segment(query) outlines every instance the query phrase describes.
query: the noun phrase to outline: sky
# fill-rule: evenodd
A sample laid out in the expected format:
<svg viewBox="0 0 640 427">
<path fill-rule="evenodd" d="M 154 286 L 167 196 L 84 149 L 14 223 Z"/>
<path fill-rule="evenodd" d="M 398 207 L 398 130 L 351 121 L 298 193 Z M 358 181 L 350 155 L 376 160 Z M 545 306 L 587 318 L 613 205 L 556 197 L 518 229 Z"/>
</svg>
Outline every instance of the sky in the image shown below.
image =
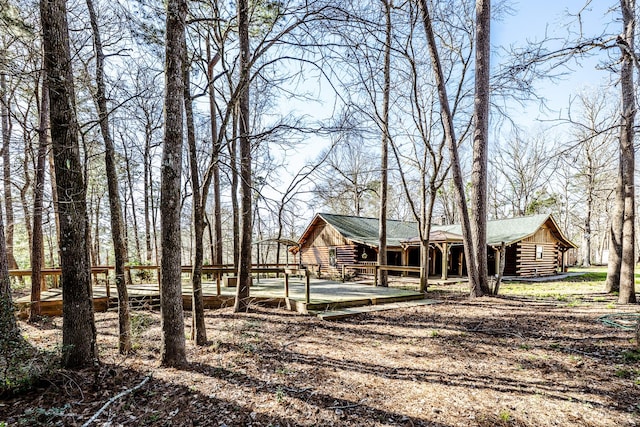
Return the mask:
<svg viewBox="0 0 640 427">
<path fill-rule="evenodd" d="M 511 45 L 524 46 L 530 41 L 539 41 L 547 37 L 559 39 L 566 39 L 568 32 L 577 30 L 575 14 L 581 11 L 584 32 L 588 34 L 605 31 L 615 34 L 615 27 L 621 25 L 613 19 L 617 17 L 615 11 L 607 13 L 608 8 L 617 4 L 616 0 L 592 0 L 588 7 L 583 8 L 588 0 L 507 0 L 510 12 L 497 19 L 493 19 L 491 28 L 492 48 L 496 57 L 492 59 L 495 67 L 499 63 L 501 47 Z M 541 109 L 538 102 L 530 102 L 523 106 L 513 102 L 508 107 L 511 118 L 523 129 L 551 126 L 550 121 L 566 114 L 571 96 L 582 90 L 600 86 L 603 81 L 608 81 L 612 78 L 609 72 L 595 69 L 602 58 L 583 59 L 579 64 L 573 64 L 566 76 L 555 82 L 541 80 L 536 85 L 537 95 L 545 98 L 548 109 Z M 296 171 L 300 165 L 316 157 L 323 147 L 328 146 L 328 140 L 310 137 L 309 143 L 301 145 L 297 153 L 288 152 L 289 172 Z M 326 99 L 323 106 L 313 102 L 303 102 L 293 107 L 300 112 L 304 112 L 314 119 L 319 121 L 333 114 L 333 104 L 331 99 Z M 502 132 L 494 136 L 498 141 L 510 137 L 509 132 Z M 332 90 L 328 87 L 324 87 L 318 90 L 321 98 L 326 98 L 326 94 Z M 300 214 L 304 218 L 309 217 L 311 212 Z M 498 2 L 494 0 L 493 5 L 495 13 Z M 287 178 L 283 177 L 283 182 L 287 182 Z"/>
<path fill-rule="evenodd" d="M 529 41 L 540 41 L 546 37 L 564 39 L 570 31 L 578 30 L 575 15 L 582 10 L 583 32 L 587 34 L 599 33 L 605 31 L 616 34 L 621 24 L 617 20 L 616 11 L 609 11 L 610 7 L 617 5 L 617 2 L 608 0 L 555 0 L 519 1 L 511 1 L 512 14 L 492 22 L 492 44 L 496 47 L 512 44 L 523 46 Z M 524 110 L 514 105 L 517 119 L 520 124 L 534 126 L 537 122 L 552 119 L 565 114 L 571 96 L 580 91 L 596 87 L 611 80 L 611 73 L 596 68 L 605 56 L 604 52 L 598 52 L 598 56 L 583 60 L 578 64 L 573 64 L 569 73 L 558 82 L 540 81 L 536 84 L 537 94 L 544 97 L 552 111 L 540 111 L 538 103 L 529 103 Z"/>
</svg>

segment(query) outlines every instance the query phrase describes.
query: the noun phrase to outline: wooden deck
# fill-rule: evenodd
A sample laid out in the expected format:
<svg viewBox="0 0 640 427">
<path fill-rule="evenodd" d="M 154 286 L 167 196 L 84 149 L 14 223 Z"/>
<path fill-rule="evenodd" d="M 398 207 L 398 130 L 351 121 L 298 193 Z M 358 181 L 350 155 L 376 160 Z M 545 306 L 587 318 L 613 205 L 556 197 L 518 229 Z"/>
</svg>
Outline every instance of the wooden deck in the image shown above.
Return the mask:
<svg viewBox="0 0 640 427">
<path fill-rule="evenodd" d="M 417 292 L 394 288 L 384 288 L 350 282 L 345 283 L 326 280 L 310 279 L 310 296 L 309 303 L 306 302 L 305 279 L 289 276 L 289 298 L 285 297 L 284 279 L 262 278 L 258 281 L 254 276 L 251 288 L 251 297 L 254 302 L 271 306 L 284 307 L 305 314 L 315 313 L 349 307 L 373 305 L 424 299 L 424 295 Z M 159 309 L 159 288 L 157 282 L 148 284 L 136 284 L 128 286 L 130 305 L 135 308 Z M 216 282 L 203 282 L 203 296 L 205 309 L 216 309 L 234 305 L 235 287 L 221 287 L 219 296 Z M 41 302 L 42 314 L 49 316 L 58 316 L 62 314 L 62 289 L 56 288 L 42 292 Z M 116 286 L 112 284 L 109 288 L 108 295 L 106 285 L 93 288 L 95 311 L 105 311 L 118 305 Z M 192 288 L 190 282 L 184 281 L 182 287 L 184 309 L 191 310 Z M 14 301 L 21 315 L 27 315 L 30 304 L 30 296 L 26 296 Z"/>
</svg>

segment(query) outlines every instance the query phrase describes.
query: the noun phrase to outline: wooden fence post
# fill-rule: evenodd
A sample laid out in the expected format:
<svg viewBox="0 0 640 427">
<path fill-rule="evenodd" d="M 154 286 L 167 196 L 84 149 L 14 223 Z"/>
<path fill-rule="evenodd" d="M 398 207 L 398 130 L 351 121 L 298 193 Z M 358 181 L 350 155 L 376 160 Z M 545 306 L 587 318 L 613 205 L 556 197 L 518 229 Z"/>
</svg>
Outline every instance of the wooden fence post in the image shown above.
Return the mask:
<svg viewBox="0 0 640 427">
<path fill-rule="evenodd" d="M 310 302 L 310 275 L 308 270 L 305 270 L 306 281 L 305 284 L 305 300 L 308 305 Z"/>
<path fill-rule="evenodd" d="M 285 269 L 284 278 L 285 294 L 285 298 L 289 298 L 289 275 Z"/>
</svg>

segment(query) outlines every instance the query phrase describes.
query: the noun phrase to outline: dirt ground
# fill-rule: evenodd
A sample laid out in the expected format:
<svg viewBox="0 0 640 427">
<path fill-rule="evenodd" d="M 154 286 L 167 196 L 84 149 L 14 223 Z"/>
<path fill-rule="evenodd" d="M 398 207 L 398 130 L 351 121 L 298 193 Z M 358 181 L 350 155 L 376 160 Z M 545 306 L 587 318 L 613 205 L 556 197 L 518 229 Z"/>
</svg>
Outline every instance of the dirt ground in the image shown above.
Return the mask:
<svg viewBox="0 0 640 427">
<path fill-rule="evenodd" d="M 159 368 L 161 342 L 159 313 L 138 311 L 133 313 L 135 353 L 125 358 L 117 354 L 117 316 L 115 312 L 96 314 L 101 367 L 78 372 L 58 371 L 33 392 L 0 402 L 0 426 L 29 425 L 83 425 L 108 402 L 112 401 L 90 425 L 217 426 L 627 426 L 640 425 L 640 366 L 631 332 L 606 326 L 596 320 L 599 316 L 621 311 L 636 312 L 638 307 L 615 307 L 607 297 L 599 296 L 573 304 L 551 298 L 492 297 L 470 300 L 459 294 L 431 294 L 440 304 L 368 314 L 332 323 L 275 309 L 256 307 L 248 314 L 234 314 L 228 309 L 206 312 L 210 345 L 200 348 L 187 341 L 189 366 L 182 370 Z M 34 324 L 20 323 L 25 336 L 38 347 L 53 349 L 61 342 L 60 317 Z M 190 329 L 190 319 L 185 320 L 187 335 Z M 121 392 L 128 393 L 117 399 L 112 399 Z"/>
</svg>

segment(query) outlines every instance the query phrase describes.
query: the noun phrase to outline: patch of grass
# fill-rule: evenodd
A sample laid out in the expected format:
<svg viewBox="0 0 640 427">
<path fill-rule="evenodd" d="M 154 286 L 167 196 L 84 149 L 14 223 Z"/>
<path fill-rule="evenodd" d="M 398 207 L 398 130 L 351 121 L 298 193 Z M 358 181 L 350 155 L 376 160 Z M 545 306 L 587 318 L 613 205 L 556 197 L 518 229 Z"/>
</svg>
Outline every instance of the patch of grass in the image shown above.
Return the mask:
<svg viewBox="0 0 640 427">
<path fill-rule="evenodd" d="M 256 348 L 253 344 L 249 343 L 243 343 L 242 345 L 242 349 L 244 353 L 249 354 L 255 353 L 256 352 Z"/>
<path fill-rule="evenodd" d="M 504 422 L 508 422 L 511 421 L 512 417 L 508 410 L 502 410 L 499 415 L 500 420 Z"/>
<path fill-rule="evenodd" d="M 617 306 L 613 303 L 610 303 L 605 306 L 608 309 L 615 309 L 616 307 Z"/>
<path fill-rule="evenodd" d="M 602 282 L 606 281 L 607 272 L 603 269 L 604 270 L 589 271 L 579 276 L 573 276 L 562 279 L 562 281 L 567 282 Z"/>
<path fill-rule="evenodd" d="M 640 350 L 636 349 L 632 350 L 629 350 L 622 353 L 623 360 L 626 362 L 636 362 L 640 361 Z"/>
<path fill-rule="evenodd" d="M 624 368 L 617 368 L 615 372 L 615 376 L 619 378 L 630 378 L 632 375 L 632 371 L 629 370 Z"/>
<path fill-rule="evenodd" d="M 276 390 L 275 394 L 276 400 L 279 404 L 282 404 L 284 402 L 285 398 L 285 394 L 283 389 L 281 388 L 283 387 L 278 387 Z"/>
<path fill-rule="evenodd" d="M 4 339 L 0 338 L 0 399 L 6 397 L 22 393 L 29 390 L 34 386 L 44 379 L 51 376 L 58 367 L 59 358 L 55 353 L 39 350 L 33 347 L 25 341 Z"/>
<path fill-rule="evenodd" d="M 150 328 L 153 323 L 153 318 L 150 314 L 142 312 L 136 311 L 131 313 L 130 321 L 131 323 L 131 332 L 133 337 L 136 338 L 143 334 L 147 330 Z"/>
<path fill-rule="evenodd" d="M 429 336 L 433 338 L 437 337 L 439 336 L 439 332 L 436 330 L 432 330 L 429 332 Z"/>
<path fill-rule="evenodd" d="M 281 367 L 276 369 L 276 374 L 281 375 L 288 375 L 292 374 L 292 371 L 289 369 L 285 367 Z"/>
<path fill-rule="evenodd" d="M 46 409 L 38 407 L 34 408 L 29 408 L 24 411 L 24 415 L 19 420 L 19 425 L 30 426 L 38 426 L 61 425 L 60 420 L 71 407 L 68 403 L 61 407 L 55 407 Z"/>
</svg>

